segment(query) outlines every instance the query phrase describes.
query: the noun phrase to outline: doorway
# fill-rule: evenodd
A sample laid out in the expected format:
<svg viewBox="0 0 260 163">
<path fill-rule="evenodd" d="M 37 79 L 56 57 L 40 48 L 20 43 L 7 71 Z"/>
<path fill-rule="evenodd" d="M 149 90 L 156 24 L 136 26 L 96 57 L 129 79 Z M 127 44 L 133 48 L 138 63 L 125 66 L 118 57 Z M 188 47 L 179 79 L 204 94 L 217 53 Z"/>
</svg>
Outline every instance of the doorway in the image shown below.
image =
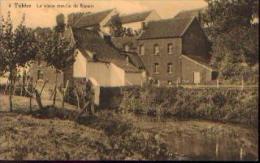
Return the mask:
<svg viewBox="0 0 260 163">
<path fill-rule="evenodd" d="M 201 79 L 200 78 L 200 72 L 193 72 L 193 80 L 195 84 L 199 84 Z"/>
</svg>

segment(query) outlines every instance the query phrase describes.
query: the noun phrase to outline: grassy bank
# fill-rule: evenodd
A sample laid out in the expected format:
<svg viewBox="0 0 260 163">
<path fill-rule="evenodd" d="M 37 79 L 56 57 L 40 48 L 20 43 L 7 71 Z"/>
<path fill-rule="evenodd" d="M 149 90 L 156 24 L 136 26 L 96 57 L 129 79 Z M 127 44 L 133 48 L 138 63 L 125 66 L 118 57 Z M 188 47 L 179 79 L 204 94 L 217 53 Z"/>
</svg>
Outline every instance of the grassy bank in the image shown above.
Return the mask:
<svg viewBox="0 0 260 163">
<path fill-rule="evenodd" d="M 28 99 L 24 97 L 15 97 L 14 107 L 15 111 L 11 113 L 6 111 L 8 107 L 6 95 L 0 99 L 1 108 L 0 111 L 0 159 L 12 159 L 16 160 L 31 159 L 37 159 L 44 160 L 48 159 L 61 160 L 90 160 L 88 159 L 109 160 L 114 159 L 118 160 L 133 159 L 166 160 L 175 158 L 169 151 L 165 143 L 160 140 L 158 135 L 144 131 L 134 126 L 114 113 L 100 113 L 94 116 L 85 115 L 76 120 L 75 118 L 80 111 L 72 108 L 68 104 L 66 109 L 47 107 L 43 110 L 38 110 L 35 102 L 31 113 L 26 106 Z"/>
<path fill-rule="evenodd" d="M 251 125 L 257 127 L 258 123 L 258 90 L 254 90 L 220 89 L 195 89 L 173 88 L 165 88 L 147 87 L 142 88 L 132 88 L 124 89 L 123 94 L 123 98 L 120 107 L 120 111 L 125 112 L 133 112 L 139 114 L 166 116 L 173 116 L 181 118 L 192 118 L 208 120 L 227 122 L 231 122 L 244 124 Z"/>
<path fill-rule="evenodd" d="M 220 140 L 219 145 L 220 149 L 225 150 L 218 159 L 239 159 L 239 148 L 242 144 L 247 156 L 249 160 L 257 158 L 257 130 L 246 127 L 200 121 L 167 121 L 172 118 L 164 119 L 161 121 L 146 120 L 143 116 L 139 117 L 132 114 L 125 114 L 117 113 L 112 110 L 105 110 L 97 112 L 94 116 L 85 115 L 77 120 L 74 120 L 79 111 L 76 107 L 68 104 L 65 105 L 66 109 L 47 107 L 43 110 L 38 110 L 37 104 L 33 101 L 33 111 L 29 112 L 28 106 L 29 98 L 14 96 L 14 112 L 8 112 L 8 96 L 1 96 L 0 103 L 0 159 L 13 159 L 17 160 L 30 159 L 37 159 L 44 160 L 48 159 L 65 160 L 89 160 L 94 159 L 109 160 L 113 159 L 122 160 L 128 159 L 145 160 L 165 160 L 172 159 L 176 160 L 185 159 L 215 159 L 215 147 L 216 141 Z M 50 101 L 43 101 L 45 106 L 52 103 Z M 57 106 L 61 105 L 57 102 Z"/>
</svg>

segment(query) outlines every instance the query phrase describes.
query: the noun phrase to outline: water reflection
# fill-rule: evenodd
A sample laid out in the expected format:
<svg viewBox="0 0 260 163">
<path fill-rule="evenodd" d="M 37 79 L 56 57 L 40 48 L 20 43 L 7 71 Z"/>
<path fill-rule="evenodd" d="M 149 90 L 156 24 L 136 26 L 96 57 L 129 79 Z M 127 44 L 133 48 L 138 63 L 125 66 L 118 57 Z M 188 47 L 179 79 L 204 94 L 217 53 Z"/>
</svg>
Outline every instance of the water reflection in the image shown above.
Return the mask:
<svg viewBox="0 0 260 163">
<path fill-rule="evenodd" d="M 158 131 L 162 136 L 165 140 L 169 146 L 171 151 L 177 155 L 181 155 L 192 160 L 257 160 L 258 158 L 257 143 L 258 145 L 258 135 L 256 129 L 249 129 L 241 126 L 228 124 L 220 124 L 212 122 L 205 122 L 167 118 L 154 117 L 142 116 L 138 116 L 138 122 L 142 128 L 146 128 L 153 132 Z M 152 126 L 154 127 L 147 127 Z"/>
</svg>

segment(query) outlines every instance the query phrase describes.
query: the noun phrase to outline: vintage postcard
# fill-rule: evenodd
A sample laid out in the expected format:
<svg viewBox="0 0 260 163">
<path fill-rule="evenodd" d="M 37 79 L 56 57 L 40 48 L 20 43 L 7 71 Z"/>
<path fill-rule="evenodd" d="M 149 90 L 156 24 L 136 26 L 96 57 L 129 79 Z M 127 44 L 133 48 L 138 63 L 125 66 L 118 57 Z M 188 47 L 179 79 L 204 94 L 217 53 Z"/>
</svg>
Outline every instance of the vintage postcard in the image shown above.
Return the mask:
<svg viewBox="0 0 260 163">
<path fill-rule="evenodd" d="M 110 0 L 0 0 L 0 161 L 15 160 L 125 160 L 217 161 L 258 161 L 259 157 L 258 153 L 259 53 L 259 0 Z"/>
</svg>

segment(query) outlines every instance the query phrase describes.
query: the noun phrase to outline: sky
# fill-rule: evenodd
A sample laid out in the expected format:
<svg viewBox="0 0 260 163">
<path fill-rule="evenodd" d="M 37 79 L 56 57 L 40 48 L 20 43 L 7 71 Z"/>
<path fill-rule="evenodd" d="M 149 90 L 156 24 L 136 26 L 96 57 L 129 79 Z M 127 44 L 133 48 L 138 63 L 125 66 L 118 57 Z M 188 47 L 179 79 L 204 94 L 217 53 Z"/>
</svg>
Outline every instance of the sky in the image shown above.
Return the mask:
<svg viewBox="0 0 260 163">
<path fill-rule="evenodd" d="M 0 0 L 0 15 L 5 18 L 9 10 L 11 13 L 12 19 L 15 26 L 21 22 L 23 14 L 25 14 L 25 24 L 29 27 L 35 28 L 36 27 L 52 27 L 56 24 L 55 19 L 56 15 L 62 13 L 66 15 L 73 12 L 95 12 L 108 9 L 115 8 L 121 13 L 125 14 L 137 12 L 154 9 L 163 18 L 170 18 L 177 14 L 179 11 L 186 10 L 190 10 L 205 7 L 208 5 L 204 0 Z M 64 8 L 58 8 L 57 4 L 67 6 Z M 52 8 L 45 8 L 44 5 L 55 6 Z M 75 9 L 75 4 L 79 6 Z"/>
</svg>

